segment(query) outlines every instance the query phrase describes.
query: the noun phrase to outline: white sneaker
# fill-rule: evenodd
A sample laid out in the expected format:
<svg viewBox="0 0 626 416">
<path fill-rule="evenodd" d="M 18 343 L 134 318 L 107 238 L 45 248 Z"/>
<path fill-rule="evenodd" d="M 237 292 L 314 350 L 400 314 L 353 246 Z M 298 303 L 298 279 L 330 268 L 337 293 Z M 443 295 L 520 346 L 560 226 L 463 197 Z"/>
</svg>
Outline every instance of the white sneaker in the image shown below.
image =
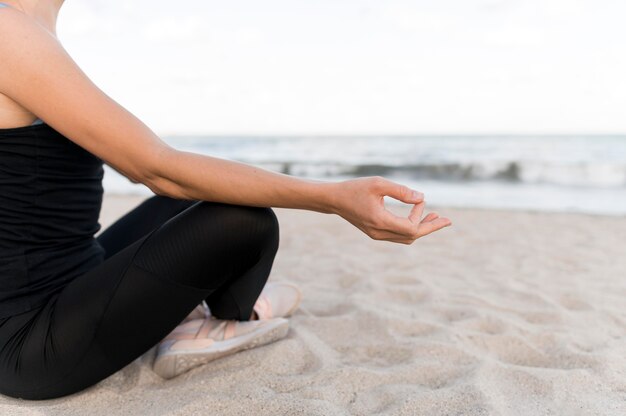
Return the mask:
<svg viewBox="0 0 626 416">
<path fill-rule="evenodd" d="M 230 355 L 237 352 L 273 342 L 286 336 L 288 329 L 288 320 L 281 318 L 276 318 L 265 320 L 242 321 L 230 320 L 221 320 L 214 317 L 188 321 L 178 326 L 158 345 L 153 370 L 160 376 L 167 379 L 177 376 L 195 367 L 224 356 Z"/>
<path fill-rule="evenodd" d="M 267 282 L 253 308 L 254 311 L 257 315 L 259 320 L 265 320 L 277 317 L 288 317 L 292 315 L 299 306 L 302 298 L 302 294 L 299 288 L 293 284 L 285 282 Z"/>
</svg>

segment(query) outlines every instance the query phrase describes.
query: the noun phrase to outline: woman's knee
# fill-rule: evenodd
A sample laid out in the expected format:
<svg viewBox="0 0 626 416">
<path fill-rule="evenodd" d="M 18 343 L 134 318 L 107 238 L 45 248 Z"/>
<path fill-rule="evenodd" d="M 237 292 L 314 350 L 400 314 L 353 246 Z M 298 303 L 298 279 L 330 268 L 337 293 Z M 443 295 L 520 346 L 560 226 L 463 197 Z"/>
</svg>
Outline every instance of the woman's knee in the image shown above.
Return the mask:
<svg viewBox="0 0 626 416">
<path fill-rule="evenodd" d="M 259 240 L 260 240 L 262 245 L 273 252 L 277 251 L 279 239 L 279 222 L 274 210 L 268 207 L 255 207 L 253 214 L 258 225 L 257 231 Z"/>
<path fill-rule="evenodd" d="M 278 240 L 279 236 L 279 221 L 273 209 L 266 207 L 257 207 L 208 202 L 203 200 L 198 206 L 199 209 L 204 211 L 207 227 L 213 227 L 216 223 L 223 230 L 225 235 L 238 236 L 248 241 L 252 239 L 263 244 L 267 244 Z"/>
<path fill-rule="evenodd" d="M 279 222 L 277 217 L 273 209 L 268 207 L 264 207 L 262 208 L 257 208 L 255 214 L 259 223 L 259 229 L 262 236 L 269 240 L 278 242 L 279 236 Z"/>
</svg>

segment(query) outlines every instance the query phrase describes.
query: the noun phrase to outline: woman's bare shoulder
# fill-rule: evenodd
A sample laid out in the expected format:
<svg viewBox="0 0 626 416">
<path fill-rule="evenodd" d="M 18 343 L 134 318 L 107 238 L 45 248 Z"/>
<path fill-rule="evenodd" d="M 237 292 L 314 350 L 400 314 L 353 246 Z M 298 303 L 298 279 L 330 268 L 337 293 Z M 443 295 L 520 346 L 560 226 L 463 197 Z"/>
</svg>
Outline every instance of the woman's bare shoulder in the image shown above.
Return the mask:
<svg viewBox="0 0 626 416">
<path fill-rule="evenodd" d="M 11 35 L 21 34 L 11 25 L 17 25 L 21 29 L 25 25 L 23 13 L 16 10 L 11 7 L 2 7 L 0 2 L 0 38 L 3 43 L 11 42 L 16 43 L 20 43 L 28 38 L 24 36 L 18 36 L 14 38 Z M 9 119 L 4 116 L 3 121 L 9 124 L 5 127 L 10 127 L 32 122 L 33 115 L 29 113 L 26 109 L 13 100 L 0 89 L 0 111 L 4 111 L 5 114 L 13 116 Z M 10 54 L 5 47 L 0 54 L 0 60 L 6 62 L 11 59 Z M 1 72 L 0 77 L 10 78 L 11 74 L 7 72 Z"/>
<path fill-rule="evenodd" d="M 152 173 L 159 164 L 158 158 L 167 147 L 147 126 L 95 85 L 76 63 L 53 34 L 28 16 L 14 10 L 7 12 L 4 8 L 0 14 L 0 92 L 43 120 L 51 127 L 128 177 L 146 184 L 149 179 L 156 176 Z"/>
<path fill-rule="evenodd" d="M 32 18 L 25 14 L 12 8 L 0 8 L 0 41 L 0 65 L 3 66 L 11 65 L 14 60 L 22 58 L 24 54 L 42 47 L 48 47 L 52 45 L 62 48 L 56 37 Z"/>
</svg>

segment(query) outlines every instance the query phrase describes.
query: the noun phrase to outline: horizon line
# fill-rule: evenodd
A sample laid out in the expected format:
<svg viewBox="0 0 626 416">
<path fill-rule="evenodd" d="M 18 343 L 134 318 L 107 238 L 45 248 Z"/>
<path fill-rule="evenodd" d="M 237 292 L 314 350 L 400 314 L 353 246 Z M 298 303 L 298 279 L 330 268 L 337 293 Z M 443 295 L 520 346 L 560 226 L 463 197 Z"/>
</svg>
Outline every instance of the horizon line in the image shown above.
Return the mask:
<svg viewBox="0 0 626 416">
<path fill-rule="evenodd" d="M 263 137 L 285 138 L 290 137 L 573 137 L 613 137 L 617 138 L 621 137 L 626 138 L 626 132 L 602 133 L 597 132 L 581 133 L 570 133 L 566 132 L 560 133 L 508 133 L 504 132 L 500 133 L 425 133 L 330 133 L 326 132 L 314 133 L 307 132 L 295 133 L 230 133 L 165 133 L 159 134 L 159 136 L 176 138 L 207 137 L 254 137 L 258 138 Z"/>
</svg>

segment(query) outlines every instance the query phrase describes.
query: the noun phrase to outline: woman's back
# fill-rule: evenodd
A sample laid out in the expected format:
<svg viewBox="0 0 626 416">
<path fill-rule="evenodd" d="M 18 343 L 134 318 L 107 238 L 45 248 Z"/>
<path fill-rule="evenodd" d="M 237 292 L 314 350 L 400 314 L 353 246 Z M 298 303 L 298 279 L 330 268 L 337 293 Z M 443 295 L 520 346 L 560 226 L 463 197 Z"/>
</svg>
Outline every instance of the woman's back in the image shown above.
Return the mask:
<svg viewBox="0 0 626 416">
<path fill-rule="evenodd" d="M 9 97 L 0 93 L 0 318 L 30 310 L 37 307 L 70 280 L 103 262 L 104 251 L 93 236 L 100 228 L 98 221 L 102 199 L 103 161 L 74 143 L 38 118 L 32 121 L 34 115 Z M 0 10 L 11 6 L 0 2 Z"/>
<path fill-rule="evenodd" d="M 104 251 L 93 236 L 100 228 L 98 221 L 102 199 L 103 161 L 80 147 L 44 123 L 37 125 L 0 129 L 0 318 L 29 310 L 39 305 L 68 281 L 94 267 L 103 261 Z"/>
</svg>

